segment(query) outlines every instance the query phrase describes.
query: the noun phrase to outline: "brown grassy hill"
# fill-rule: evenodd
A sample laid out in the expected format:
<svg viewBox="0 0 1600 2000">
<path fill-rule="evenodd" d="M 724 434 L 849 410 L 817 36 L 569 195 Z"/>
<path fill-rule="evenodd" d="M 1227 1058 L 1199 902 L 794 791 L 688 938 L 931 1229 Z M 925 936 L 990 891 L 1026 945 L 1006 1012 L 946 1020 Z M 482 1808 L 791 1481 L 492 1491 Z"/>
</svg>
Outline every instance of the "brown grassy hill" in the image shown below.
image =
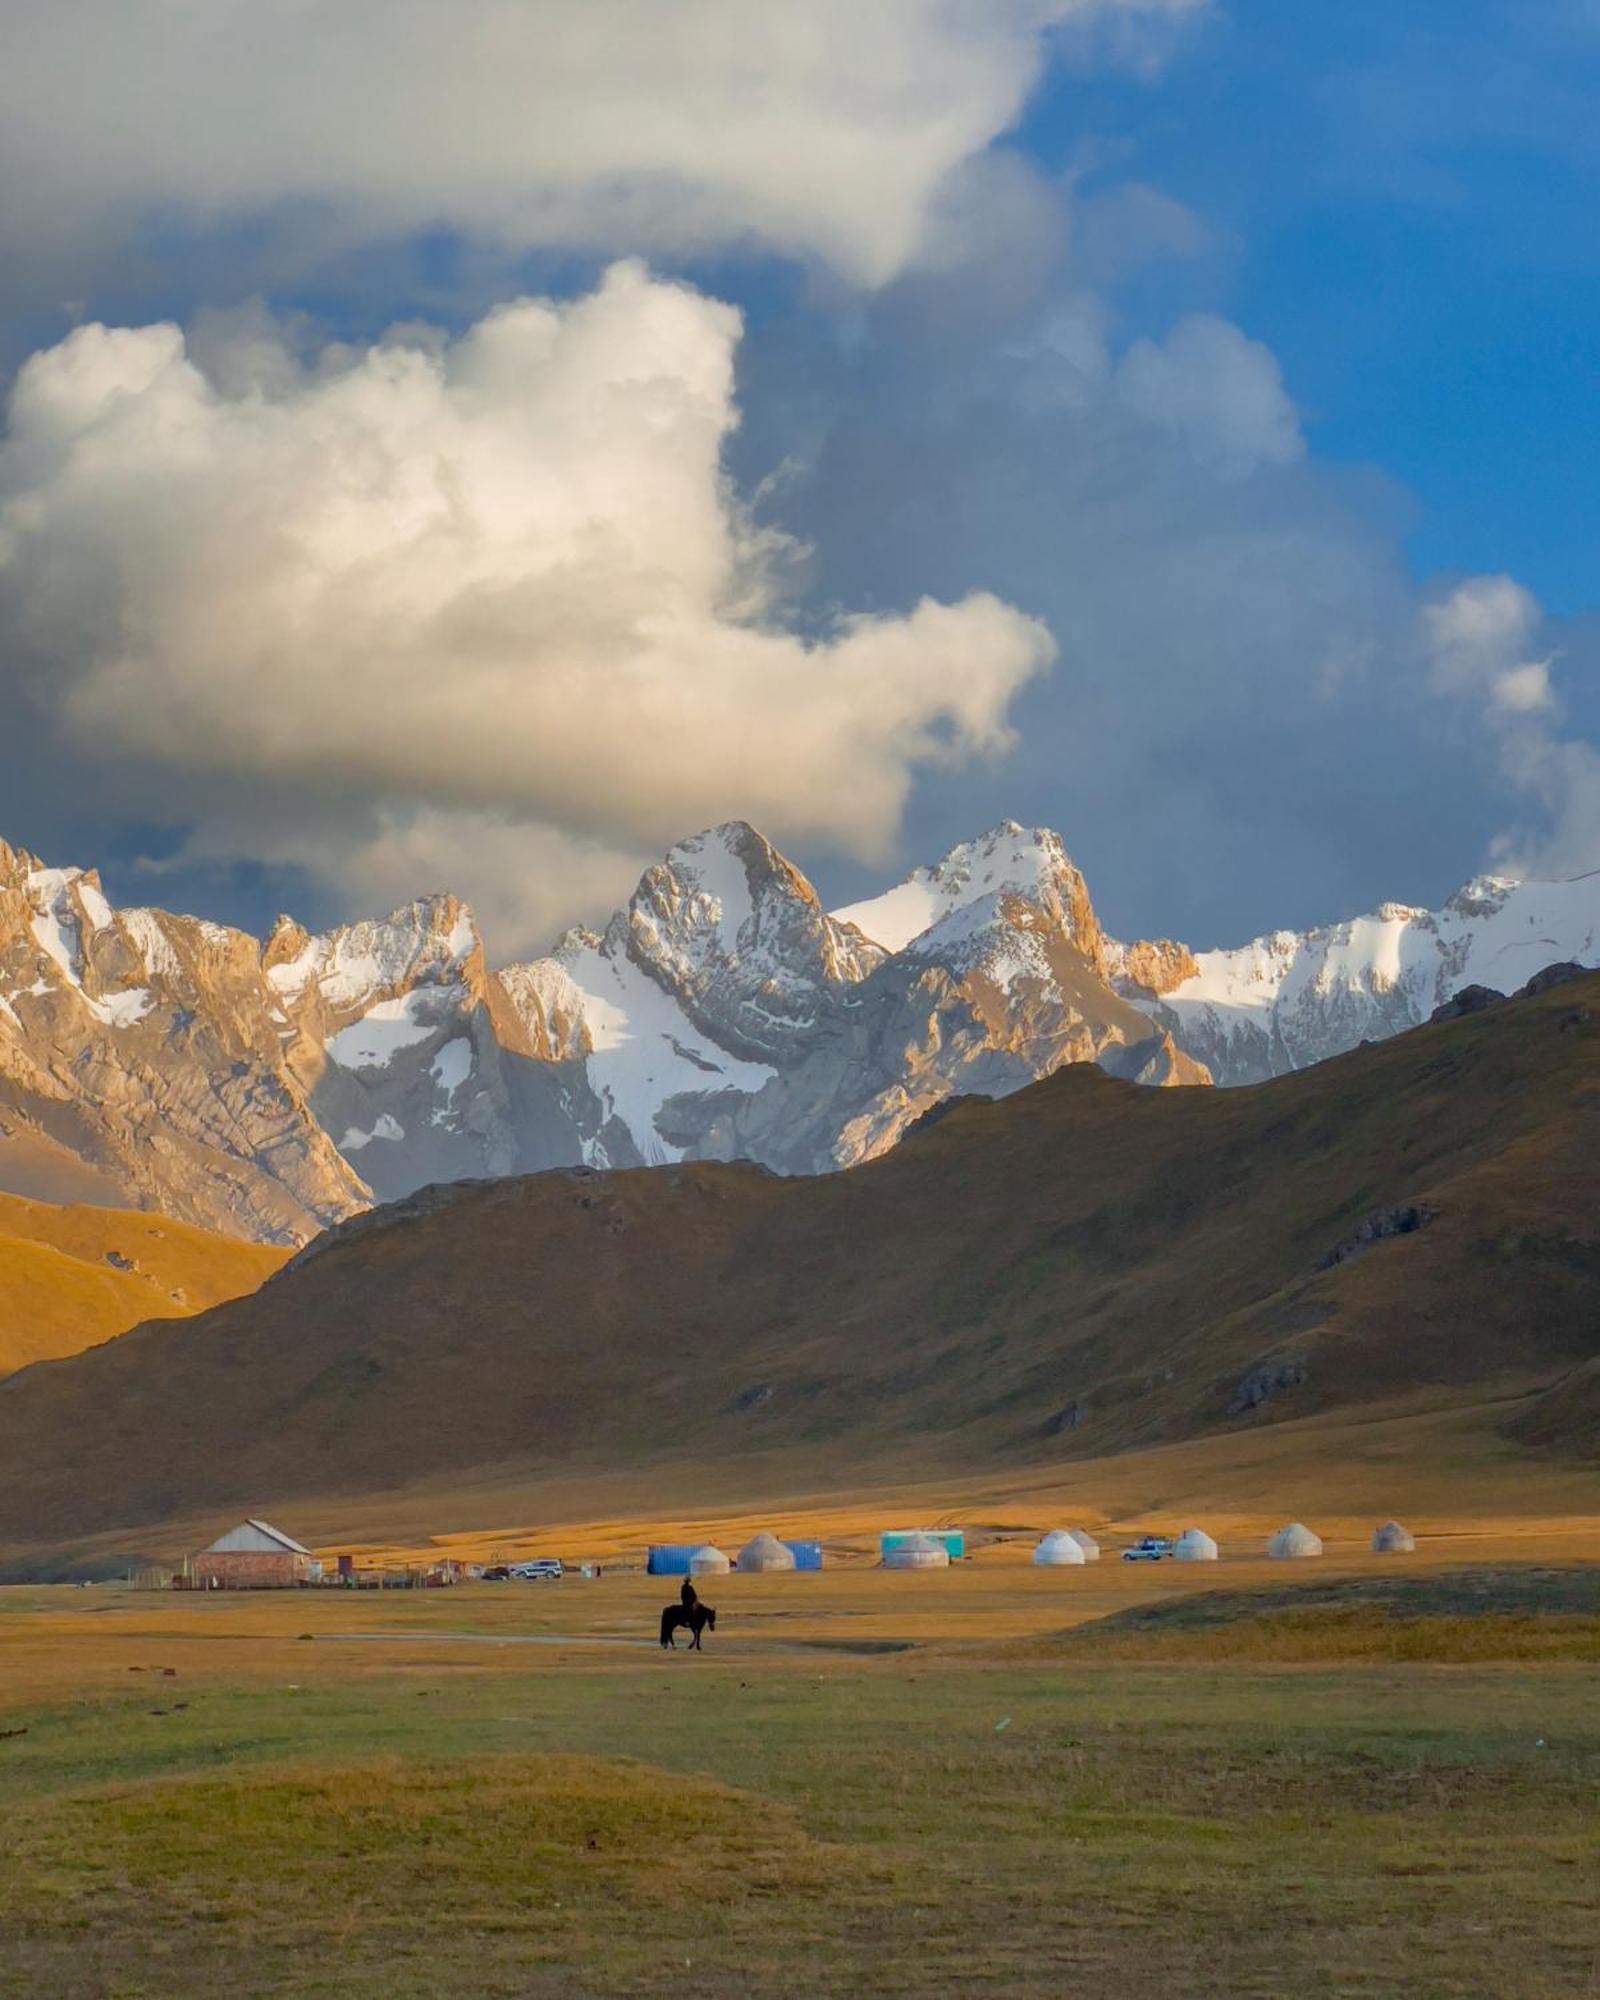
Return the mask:
<svg viewBox="0 0 1600 2000">
<path fill-rule="evenodd" d="M 748 1167 L 704 1165 L 600 1175 L 569 1171 L 437 1191 L 332 1231 L 255 1295 L 183 1324 L 147 1326 L 102 1350 L 0 1383 L 0 1543 L 15 1547 L 299 1495 L 370 1492 L 419 1480 L 550 1470 L 787 1463 L 868 1472 L 889 1461 L 938 1471 L 1084 1455 L 1428 1392 L 1444 1398 L 1546 1390 L 1596 1353 L 1600 1299 L 1600 976 L 1457 1022 L 1430 1027 L 1252 1090 L 1149 1092 L 1077 1066 L 1000 1103 L 964 1102 L 885 1158 L 831 1178 L 785 1181 Z M 1374 1216 L 1422 1225 L 1370 1244 Z"/>
<path fill-rule="evenodd" d="M 113 1338 L 143 1321 L 190 1315 L 254 1289 L 286 1260 L 288 1252 L 226 1239 L 158 1216 L 107 1208 L 51 1205 L 0 1193 L 0 1377 L 38 1361 L 69 1356 Z"/>
</svg>

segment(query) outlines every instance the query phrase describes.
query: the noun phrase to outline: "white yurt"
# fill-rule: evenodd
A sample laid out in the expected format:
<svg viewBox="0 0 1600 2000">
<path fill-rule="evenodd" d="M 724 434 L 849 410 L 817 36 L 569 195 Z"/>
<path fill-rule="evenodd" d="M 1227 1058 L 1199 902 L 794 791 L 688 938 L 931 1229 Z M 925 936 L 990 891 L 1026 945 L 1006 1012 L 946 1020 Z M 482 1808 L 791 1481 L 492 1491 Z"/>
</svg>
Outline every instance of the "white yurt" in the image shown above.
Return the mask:
<svg viewBox="0 0 1600 2000">
<path fill-rule="evenodd" d="M 1416 1545 L 1414 1536 L 1406 1527 L 1394 1520 L 1390 1520 L 1379 1527 L 1373 1534 L 1371 1547 L 1375 1553 L 1401 1553 L 1414 1551 Z"/>
<path fill-rule="evenodd" d="M 1085 1562 L 1099 1561 L 1101 1555 L 1100 1544 L 1088 1531 L 1080 1528 L 1075 1528 L 1067 1531 L 1082 1551 Z"/>
<path fill-rule="evenodd" d="M 1183 1530 L 1174 1544 L 1174 1558 L 1183 1562 L 1213 1562 L 1219 1559 L 1218 1543 L 1204 1531 L 1192 1526 Z"/>
<path fill-rule="evenodd" d="M 950 1560 L 948 1549 L 942 1542 L 924 1534 L 914 1534 L 887 1550 L 881 1558 L 885 1569 L 918 1569 L 948 1567 Z"/>
<path fill-rule="evenodd" d="M 727 1555 L 713 1545 L 708 1544 L 696 1547 L 689 1558 L 689 1573 L 695 1576 L 728 1574 L 732 1566 Z"/>
<path fill-rule="evenodd" d="M 1285 1559 L 1317 1557 L 1323 1554 L 1323 1544 L 1319 1536 L 1298 1522 L 1288 1524 L 1278 1530 L 1269 1540 L 1266 1553 L 1270 1558 Z"/>
<path fill-rule="evenodd" d="M 793 1571 L 796 1567 L 795 1554 L 771 1533 L 763 1532 L 757 1534 L 740 1549 L 734 1567 L 741 1573 Z"/>
<path fill-rule="evenodd" d="M 1055 1530 L 1044 1535 L 1033 1551 L 1032 1560 L 1036 1566 L 1082 1566 L 1086 1560 L 1084 1551 L 1073 1535 L 1066 1530 Z"/>
</svg>

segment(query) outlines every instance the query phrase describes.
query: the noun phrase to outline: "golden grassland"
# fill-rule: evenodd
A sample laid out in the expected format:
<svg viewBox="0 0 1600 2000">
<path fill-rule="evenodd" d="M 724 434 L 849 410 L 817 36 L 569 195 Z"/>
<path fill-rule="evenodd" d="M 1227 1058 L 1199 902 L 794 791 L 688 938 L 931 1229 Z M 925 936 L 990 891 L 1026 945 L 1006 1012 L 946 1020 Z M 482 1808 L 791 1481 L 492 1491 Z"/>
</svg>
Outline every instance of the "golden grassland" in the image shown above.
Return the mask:
<svg viewBox="0 0 1600 2000">
<path fill-rule="evenodd" d="M 172 1595 L 109 1588 L 0 1590 L 0 1733 L 0 1819 L 0 1992 L 34 1995 L 626 1995 L 679 1983 L 712 1995 L 1380 1995 L 1525 2000 L 1593 1992 L 1600 1970 L 1595 1787 L 1600 1778 L 1600 1546 L 1527 1520 L 1515 1535 L 1425 1541 L 1415 1557 L 1382 1559 L 1342 1547 L 1320 1562 L 1034 1570 L 1010 1541 L 948 1571 L 902 1574 L 844 1562 L 819 1574 L 706 1579 L 720 1619 L 703 1655 L 659 1652 L 653 1625 L 673 1583 L 618 1568 L 596 1580 L 425 1591 Z M 591 1523 L 621 1551 L 650 1523 Z"/>
<path fill-rule="evenodd" d="M 335 1494 L 282 1504 L 265 1494 L 244 1509 L 174 1518 L 156 1531 L 87 1536 L 51 1561 L 103 1572 L 128 1558 L 172 1563 L 234 1524 L 242 1510 L 264 1515 L 322 1554 L 349 1552 L 373 1566 L 400 1568 L 448 1555 L 475 1562 L 557 1554 L 567 1560 L 638 1561 L 651 1541 L 710 1540 L 732 1552 L 757 1530 L 821 1538 L 834 1562 L 871 1561 L 882 1528 L 946 1524 L 972 1528 L 980 1562 L 1021 1560 L 1039 1531 L 1077 1524 L 1116 1538 L 1202 1525 L 1233 1555 L 1261 1549 L 1272 1529 L 1295 1517 L 1317 1528 L 1332 1553 L 1361 1553 L 1378 1522 L 1397 1515 L 1437 1549 L 1475 1560 L 1525 1552 L 1532 1542 L 1600 1556 L 1600 1477 L 1593 1465 L 1527 1452 L 1500 1436 L 1496 1426 L 1515 1399 L 1509 1392 L 1467 1404 L 1418 1392 L 1373 1410 L 1342 1412 L 1110 1456 L 928 1475 L 925 1464 L 829 1449 L 743 1460 L 733 1468 L 676 1457 L 596 1475 L 529 1471 L 425 1481 L 375 1494 Z M 0 1550 L 0 1561 L 29 1562 L 28 1552 Z"/>
<path fill-rule="evenodd" d="M 100 1344 L 147 1320 L 187 1316 L 254 1290 L 287 1259 L 288 1251 L 229 1239 L 160 1216 L 86 1205 L 57 1206 L 0 1193 L 0 1377 L 36 1361 L 59 1359 Z"/>
</svg>

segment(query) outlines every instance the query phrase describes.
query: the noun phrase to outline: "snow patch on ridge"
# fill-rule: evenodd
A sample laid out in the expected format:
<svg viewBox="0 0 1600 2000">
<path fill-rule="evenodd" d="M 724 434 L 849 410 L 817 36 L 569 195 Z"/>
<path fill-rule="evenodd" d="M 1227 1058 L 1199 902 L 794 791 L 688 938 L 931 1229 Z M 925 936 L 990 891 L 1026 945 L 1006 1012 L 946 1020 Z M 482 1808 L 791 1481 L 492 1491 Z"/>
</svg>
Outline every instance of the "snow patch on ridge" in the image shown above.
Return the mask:
<svg viewBox="0 0 1600 2000">
<path fill-rule="evenodd" d="M 122 911 L 120 920 L 125 933 L 131 939 L 151 977 L 174 978 L 181 975 L 181 964 L 157 912 L 142 907 Z"/>
<path fill-rule="evenodd" d="M 429 1038 L 439 1026 L 433 1015 L 438 990 L 418 989 L 402 996 L 374 1004 L 361 1019 L 327 1039 L 326 1054 L 338 1065 L 348 1069 L 385 1068 L 397 1053 Z"/>
<path fill-rule="evenodd" d="M 436 1052 L 431 1067 L 431 1073 L 436 1083 L 446 1096 L 451 1098 L 472 1073 L 474 1062 L 473 1044 L 468 1037 L 456 1037 L 446 1043 Z"/>
<path fill-rule="evenodd" d="M 365 1132 L 356 1127 L 348 1128 L 337 1144 L 341 1153 L 348 1154 L 358 1151 L 376 1140 L 401 1141 L 406 1137 L 405 1130 L 393 1116 L 387 1113 L 381 1113 L 376 1120 L 372 1129 Z"/>
</svg>

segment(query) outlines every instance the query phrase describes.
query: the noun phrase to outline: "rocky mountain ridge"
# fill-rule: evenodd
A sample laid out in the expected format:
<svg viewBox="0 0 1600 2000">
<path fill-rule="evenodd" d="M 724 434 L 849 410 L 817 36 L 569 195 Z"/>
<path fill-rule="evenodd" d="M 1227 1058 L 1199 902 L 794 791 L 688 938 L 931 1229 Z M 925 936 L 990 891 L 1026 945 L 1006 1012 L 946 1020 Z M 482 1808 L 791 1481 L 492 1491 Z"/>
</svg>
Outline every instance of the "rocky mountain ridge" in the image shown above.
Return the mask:
<svg viewBox="0 0 1600 2000">
<path fill-rule="evenodd" d="M 1182 947 L 1137 945 L 1118 949 L 1112 968 L 1114 985 L 1147 1010 L 1188 1054 L 1207 1065 L 1218 1085 L 1247 1084 L 1304 1068 L 1350 1048 L 1421 1025 L 1466 989 L 1477 985 L 1501 994 L 1518 991 L 1550 965 L 1567 961 L 1589 969 L 1600 963 L 1600 870 L 1563 881 L 1521 881 L 1495 876 L 1475 877 L 1436 911 L 1387 902 L 1369 915 L 1301 932 L 1279 930 L 1235 949 L 1191 952 Z"/>
<path fill-rule="evenodd" d="M 935 1107 L 958 1095 L 1003 1096 L 1069 1062 L 1095 1062 L 1116 1076 L 1155 1085 L 1253 1082 L 1417 1023 L 1467 985 L 1514 985 L 1507 968 L 1600 957 L 1600 876 L 1564 884 L 1474 883 L 1437 914 L 1386 906 L 1372 917 L 1307 933 L 1277 933 L 1231 953 L 1108 938 L 1057 834 L 1006 822 L 874 898 L 828 913 L 805 877 L 751 827 L 735 821 L 678 844 L 600 930 L 571 930 L 546 959 L 490 969 L 470 910 L 446 894 L 316 936 L 282 917 L 266 939 L 152 908 L 113 910 L 95 873 L 51 867 L 0 842 L 0 1189 L 47 1198 L 119 1202 L 265 1241 L 300 1244 L 328 1224 L 431 1183 L 581 1165 L 602 1168 L 745 1158 L 785 1174 L 820 1172 L 880 1155 Z"/>
</svg>

